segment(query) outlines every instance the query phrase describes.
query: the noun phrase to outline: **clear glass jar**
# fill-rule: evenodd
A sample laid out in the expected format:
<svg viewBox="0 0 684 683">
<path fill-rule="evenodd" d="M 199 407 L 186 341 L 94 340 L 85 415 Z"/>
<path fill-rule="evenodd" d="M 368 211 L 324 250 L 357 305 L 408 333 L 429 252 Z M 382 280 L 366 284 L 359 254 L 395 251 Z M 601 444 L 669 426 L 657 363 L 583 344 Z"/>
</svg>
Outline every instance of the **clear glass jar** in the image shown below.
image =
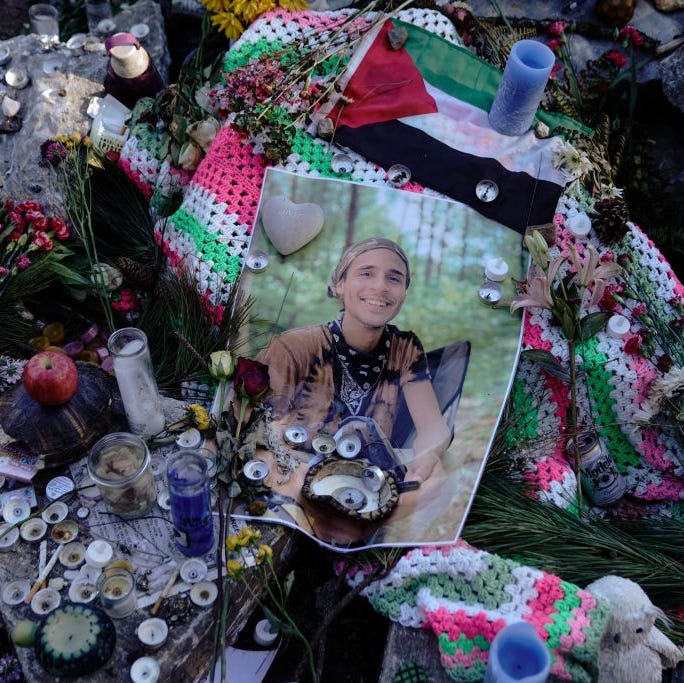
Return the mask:
<svg viewBox="0 0 684 683">
<path fill-rule="evenodd" d="M 112 333 L 108 341 L 108 349 L 112 357 L 113 367 L 129 426 L 132 432 L 146 438 L 156 435 L 165 428 L 165 420 L 145 333 L 137 328 L 122 328 Z"/>
<path fill-rule="evenodd" d="M 150 455 L 146 443 L 139 436 L 123 432 L 114 432 L 103 437 L 92 446 L 88 455 L 87 466 L 90 477 L 96 484 L 108 509 L 123 518 L 129 519 L 140 516 L 149 510 L 156 500 L 156 490 L 154 478 L 150 465 Z"/>
<path fill-rule="evenodd" d="M 137 601 L 134 575 L 123 566 L 104 570 L 97 581 L 97 587 L 100 605 L 105 612 L 112 618 L 125 618 L 134 612 L 137 608 Z"/>
<path fill-rule="evenodd" d="M 214 529 L 211 505 L 210 482 L 208 475 L 208 462 L 204 455 L 205 449 L 181 449 L 170 456 L 167 466 L 167 481 L 170 500 L 171 514 L 175 532 L 174 542 L 180 552 L 188 556 L 197 556 L 207 553 L 214 545 Z"/>
</svg>

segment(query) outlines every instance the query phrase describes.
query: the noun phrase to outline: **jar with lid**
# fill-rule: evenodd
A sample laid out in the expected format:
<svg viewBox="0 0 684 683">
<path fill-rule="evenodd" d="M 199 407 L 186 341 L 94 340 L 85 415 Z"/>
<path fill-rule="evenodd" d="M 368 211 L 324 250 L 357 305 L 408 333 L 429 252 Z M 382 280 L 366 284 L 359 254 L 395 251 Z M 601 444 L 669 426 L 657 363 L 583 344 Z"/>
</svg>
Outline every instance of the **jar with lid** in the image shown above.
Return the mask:
<svg viewBox="0 0 684 683">
<path fill-rule="evenodd" d="M 114 432 L 103 437 L 91 447 L 87 461 L 87 467 L 90 477 L 95 483 L 109 511 L 127 519 L 138 517 L 148 511 L 156 500 L 156 488 L 153 474 L 150 465 L 150 455 L 146 443 L 138 435 L 122 432 Z"/>
<path fill-rule="evenodd" d="M 119 390 L 130 429 L 134 433 L 146 438 L 156 435 L 164 429 L 165 419 L 153 368 L 146 335 L 141 329 L 131 327 L 119 329 L 112 333 L 108 340 L 108 349 L 112 359 L 113 367 Z"/>
</svg>

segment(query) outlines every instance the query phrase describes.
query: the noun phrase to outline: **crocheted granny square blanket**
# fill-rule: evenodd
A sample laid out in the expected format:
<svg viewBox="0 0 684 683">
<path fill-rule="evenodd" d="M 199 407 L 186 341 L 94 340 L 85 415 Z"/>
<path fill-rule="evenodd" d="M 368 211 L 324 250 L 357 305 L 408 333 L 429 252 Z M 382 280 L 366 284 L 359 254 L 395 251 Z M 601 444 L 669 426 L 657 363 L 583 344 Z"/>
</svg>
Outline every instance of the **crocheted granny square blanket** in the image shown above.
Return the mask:
<svg viewBox="0 0 684 683">
<path fill-rule="evenodd" d="M 622 314 L 629 322 L 629 334 L 619 338 L 602 331 L 576 348 L 584 379 L 579 386 L 580 423 L 593 425 L 626 484 L 626 495 L 611 508 L 595 507 L 590 512 L 598 516 L 682 518 L 684 493 L 682 440 L 665 425 L 639 423 L 640 416 L 649 412 L 649 388 L 661 378 L 665 355 L 673 367 L 664 378 L 672 385 L 684 385 L 684 353 L 681 342 L 681 326 L 684 319 L 684 288 L 656 247 L 638 226 L 628 223 L 628 234 L 616 245 L 607 248 L 593 231 L 583 240 L 575 239 L 566 224 L 587 208 L 568 195 L 562 195 L 553 220 L 557 238 L 550 255 L 567 254 L 571 244 L 581 256 L 591 244 L 603 259 L 617 259 L 626 264 L 627 288 L 612 286 L 611 312 Z M 461 545 L 411 551 L 387 577 L 366 592 L 377 609 L 403 622 L 435 629 L 445 668 L 459 680 L 473 680 L 482 674 L 489 642 L 505 622 L 521 618 L 531 621 L 554 652 L 554 673 L 567 680 L 589 680 L 603 619 L 602 610 L 589 595 L 555 577 Z M 291 153 L 281 164 L 267 162 L 263 138 L 256 134 L 245 138 L 231 124 L 235 113 L 228 110 L 220 85 L 206 96 L 223 118 L 223 126 L 195 173 L 180 171 L 162 156 L 158 133 L 148 124 L 137 124 L 123 149 L 120 164 L 157 209 L 164 206 L 175 192 L 182 192 L 183 201 L 157 235 L 172 267 L 190 267 L 195 275 L 199 295 L 217 320 L 227 295 L 239 277 L 255 219 L 265 169 L 269 165 L 304 175 L 345 179 L 368 184 L 389 185 L 386 171 L 349 149 L 350 166 L 336 173 L 332 167 L 333 157 L 340 149 L 298 127 L 292 131 Z M 577 486 L 574 467 L 566 452 L 568 386 L 531 361 L 522 358 L 509 397 L 517 417 L 515 432 L 507 435 L 510 453 L 538 498 L 568 509 L 577 506 Z M 350 10 L 324 13 L 275 11 L 265 14 L 248 29 L 225 56 L 224 71 L 233 71 L 262 55 L 280 51 L 286 45 L 312 31 L 330 34 L 349 15 Z M 524 318 L 523 348 L 546 350 L 567 365 L 568 349 L 559 327 L 551 323 L 549 310 L 535 309 Z M 424 10 L 404 10 L 397 18 L 424 28 L 455 44 L 460 43 L 454 27 L 441 13 Z M 411 181 L 402 189 L 442 196 L 433 190 Z M 666 343 L 679 330 L 679 346 Z"/>
</svg>

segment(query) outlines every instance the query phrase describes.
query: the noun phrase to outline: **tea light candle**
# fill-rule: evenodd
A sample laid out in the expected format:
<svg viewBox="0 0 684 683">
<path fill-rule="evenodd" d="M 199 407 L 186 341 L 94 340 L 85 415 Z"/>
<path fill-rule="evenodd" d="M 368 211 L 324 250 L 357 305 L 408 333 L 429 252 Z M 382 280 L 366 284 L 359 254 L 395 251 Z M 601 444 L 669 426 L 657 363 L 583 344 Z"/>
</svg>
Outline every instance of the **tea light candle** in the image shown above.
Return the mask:
<svg viewBox="0 0 684 683">
<path fill-rule="evenodd" d="M 537 634 L 533 625 L 527 622 L 520 621 L 505 626 L 495 637 L 490 648 L 488 664 L 484 681 L 488 683 L 513 683 L 523 681 L 527 683 L 546 683 L 549 674 L 550 664 L 550 655 L 546 646 Z"/>
<path fill-rule="evenodd" d="M 611 337 L 619 339 L 626 337 L 630 330 L 630 322 L 625 316 L 618 314 L 612 316 L 608 321 L 608 333 Z"/>
<path fill-rule="evenodd" d="M 526 39 L 517 42 L 513 45 L 489 114 L 489 122 L 494 130 L 504 135 L 522 135 L 528 131 L 531 126 L 555 60 L 554 53 L 544 44 L 538 41 Z"/>
<path fill-rule="evenodd" d="M 508 273 L 508 267 L 505 261 L 499 257 L 488 259 L 485 266 L 485 275 L 488 280 L 499 282 L 504 280 Z"/>
<path fill-rule="evenodd" d="M 168 624 L 162 619 L 154 617 L 145 620 L 138 625 L 137 632 L 137 637 L 144 646 L 150 650 L 155 650 L 161 647 L 166 641 L 168 634 Z"/>
<path fill-rule="evenodd" d="M 130 672 L 130 676 L 133 683 L 155 683 L 158 681 L 160 674 L 160 667 L 158 663 L 153 657 L 145 656 L 136 660 L 131 667 Z"/>
<path fill-rule="evenodd" d="M 578 212 L 566 220 L 566 225 L 573 235 L 574 237 L 579 238 L 586 237 L 590 232 L 592 225 L 591 220 L 585 212 Z"/>
</svg>

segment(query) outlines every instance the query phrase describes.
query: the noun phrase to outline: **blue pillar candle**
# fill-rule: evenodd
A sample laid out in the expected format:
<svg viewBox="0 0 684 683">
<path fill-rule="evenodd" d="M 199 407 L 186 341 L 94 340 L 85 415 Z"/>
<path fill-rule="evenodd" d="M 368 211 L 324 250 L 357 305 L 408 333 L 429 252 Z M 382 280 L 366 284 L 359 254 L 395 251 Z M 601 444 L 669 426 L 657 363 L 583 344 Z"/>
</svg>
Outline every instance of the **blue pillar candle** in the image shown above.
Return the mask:
<svg viewBox="0 0 684 683">
<path fill-rule="evenodd" d="M 527 39 L 518 41 L 513 45 L 489 114 L 489 122 L 493 129 L 504 135 L 521 135 L 528 131 L 531 126 L 555 60 L 553 52 L 543 43 Z"/>
<path fill-rule="evenodd" d="M 547 681 L 550 667 L 550 654 L 548 649 L 537 633 L 533 625 L 528 622 L 520 621 L 505 626 L 495 637 L 490 648 L 485 683 L 543 683 Z"/>
<path fill-rule="evenodd" d="M 202 449 L 181 449 L 170 456 L 167 468 L 167 479 L 172 520 L 175 532 L 174 542 L 179 551 L 187 556 L 198 556 L 206 553 L 212 548 L 214 541 L 214 529 L 210 498 L 210 483 L 207 471 L 207 462 L 202 453 Z"/>
</svg>

